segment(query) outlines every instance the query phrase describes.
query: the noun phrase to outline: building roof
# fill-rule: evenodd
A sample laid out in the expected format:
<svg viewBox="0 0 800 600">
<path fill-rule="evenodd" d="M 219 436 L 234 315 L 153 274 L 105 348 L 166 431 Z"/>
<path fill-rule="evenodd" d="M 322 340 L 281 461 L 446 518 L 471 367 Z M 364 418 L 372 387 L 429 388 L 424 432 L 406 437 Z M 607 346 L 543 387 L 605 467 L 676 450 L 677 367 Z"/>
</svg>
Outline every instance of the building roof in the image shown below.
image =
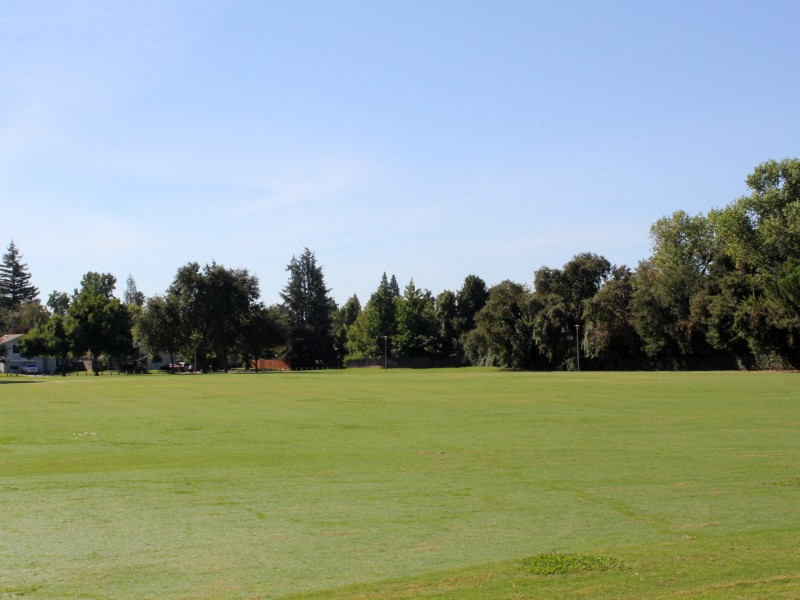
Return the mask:
<svg viewBox="0 0 800 600">
<path fill-rule="evenodd" d="M 11 342 L 13 342 L 20 338 L 24 334 L 10 334 L 0 337 L 0 344 L 5 344 Z"/>
</svg>

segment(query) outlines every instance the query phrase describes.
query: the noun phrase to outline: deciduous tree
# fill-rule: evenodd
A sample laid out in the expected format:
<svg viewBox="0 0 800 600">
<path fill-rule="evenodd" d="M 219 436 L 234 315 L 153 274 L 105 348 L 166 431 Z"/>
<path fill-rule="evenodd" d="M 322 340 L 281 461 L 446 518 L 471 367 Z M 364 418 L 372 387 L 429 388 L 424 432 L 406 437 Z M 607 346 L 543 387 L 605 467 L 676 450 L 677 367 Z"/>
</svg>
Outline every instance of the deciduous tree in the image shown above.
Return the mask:
<svg viewBox="0 0 800 600">
<path fill-rule="evenodd" d="M 67 292 L 52 291 L 49 296 L 46 305 L 53 314 L 66 315 L 70 302 L 70 298 Z"/>
<path fill-rule="evenodd" d="M 213 262 L 201 269 L 198 263 L 190 263 L 179 269 L 166 296 L 174 296 L 180 309 L 186 335 L 192 345 L 196 344 L 199 355 L 207 359 L 213 357 L 220 368 L 228 370 L 228 353 L 237 343 L 243 322 L 247 318 L 251 305 L 259 296 L 258 279 L 243 269 L 229 269 Z"/>
<path fill-rule="evenodd" d="M 248 359 L 253 359 L 255 372 L 259 370 L 258 363 L 260 358 L 265 357 L 268 353 L 286 340 L 286 332 L 282 326 L 281 320 L 275 310 L 271 310 L 259 302 L 251 305 L 246 318 L 243 322 L 240 334 L 240 342 L 243 353 Z"/>
<path fill-rule="evenodd" d="M 170 365 L 175 363 L 175 355 L 182 351 L 187 350 L 190 337 L 190 330 L 183 317 L 179 297 L 174 293 L 169 293 L 165 295 L 158 295 L 148 298 L 143 308 L 136 318 L 134 329 L 136 340 L 143 344 L 151 358 L 159 358 L 162 352 L 168 353 Z"/>
<path fill-rule="evenodd" d="M 800 158 L 779 160 L 770 160 L 757 166 L 747 178 L 747 184 L 751 191 L 749 195 L 740 198 L 721 210 L 712 211 L 710 217 L 722 244 L 726 251 L 740 267 L 748 267 L 760 272 L 768 272 L 777 268 L 789 258 L 800 258 Z"/>
<path fill-rule="evenodd" d="M 92 357 L 92 364 L 95 375 L 99 375 L 97 359 L 102 355 L 114 358 L 119 358 L 129 355 L 132 349 L 132 326 L 130 313 L 120 300 L 112 295 L 116 281 L 113 275 L 90 272 L 83 276 L 80 290 L 75 290 L 72 301 L 68 309 L 68 316 L 70 320 L 75 353 L 89 352 Z"/>
<path fill-rule="evenodd" d="M 465 340 L 466 356 L 473 364 L 511 368 L 530 368 L 536 364 L 537 353 L 532 330 L 532 298 L 529 289 L 525 286 L 506 280 L 490 289 L 488 301 L 475 317 L 475 328 L 466 335 Z"/>
<path fill-rule="evenodd" d="M 577 255 L 561 269 L 542 267 L 536 272 L 534 280 L 534 298 L 533 335 L 540 352 L 547 360 L 549 368 L 576 368 L 576 347 L 579 342 L 578 337 L 581 331 L 585 332 L 584 313 L 584 302 L 591 299 L 599 291 L 611 272 L 611 265 L 606 258 L 591 253 L 583 253 Z"/>
<path fill-rule="evenodd" d="M 355 322 L 362 311 L 361 305 L 357 296 L 355 294 L 334 312 L 332 327 L 335 343 L 336 352 L 339 357 L 343 357 L 346 353 L 347 334 L 349 329 Z"/>
<path fill-rule="evenodd" d="M 60 369 L 62 376 L 66 376 L 70 357 L 74 345 L 72 333 L 69 326 L 68 318 L 60 314 L 53 314 L 45 324 L 35 327 L 20 339 L 21 352 L 23 356 L 39 356 L 57 358 L 60 362 Z"/>
<path fill-rule="evenodd" d="M 585 354 L 594 368 L 611 369 L 621 369 L 642 368 L 645 364 L 641 357 L 641 341 L 634 328 L 631 319 L 631 300 L 633 292 L 632 280 L 634 275 L 626 266 L 614 268 L 612 277 L 590 298 L 584 301 L 583 309 L 584 323 L 584 332 L 583 336 Z"/>
</svg>

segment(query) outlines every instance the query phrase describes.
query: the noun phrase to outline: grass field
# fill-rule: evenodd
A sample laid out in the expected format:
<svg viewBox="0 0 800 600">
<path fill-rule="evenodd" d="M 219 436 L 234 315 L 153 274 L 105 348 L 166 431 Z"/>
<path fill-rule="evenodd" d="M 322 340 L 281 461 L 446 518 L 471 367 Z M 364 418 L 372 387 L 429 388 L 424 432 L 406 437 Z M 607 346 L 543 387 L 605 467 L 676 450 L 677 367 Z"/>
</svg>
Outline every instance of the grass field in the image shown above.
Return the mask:
<svg viewBox="0 0 800 600">
<path fill-rule="evenodd" d="M 291 374 L 44 378 L 0 378 L 0 597 L 51 598 L 497 598 L 619 597 L 800 598 L 800 399 L 798 375 L 773 373 L 513 373 L 479 369 L 416 371 L 339 371 Z"/>
</svg>

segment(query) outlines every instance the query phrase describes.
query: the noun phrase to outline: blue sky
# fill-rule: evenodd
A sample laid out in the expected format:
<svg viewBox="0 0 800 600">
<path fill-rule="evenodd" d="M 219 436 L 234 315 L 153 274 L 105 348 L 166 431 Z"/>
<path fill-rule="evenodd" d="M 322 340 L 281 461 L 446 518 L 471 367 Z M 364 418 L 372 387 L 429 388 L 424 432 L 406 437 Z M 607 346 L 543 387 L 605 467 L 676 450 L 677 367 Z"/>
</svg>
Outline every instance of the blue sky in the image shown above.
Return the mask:
<svg viewBox="0 0 800 600">
<path fill-rule="evenodd" d="M 364 304 L 384 272 L 432 291 L 458 290 L 467 274 L 479 275 L 490 285 L 505 279 L 530 284 L 539 266 L 559 267 L 580 251 L 602 254 L 613 263 L 633 265 L 649 255 L 649 226 L 679 208 L 694 214 L 725 205 L 746 192 L 744 178 L 761 161 L 799 155 L 800 123 L 796 25 L 800 22 L 800 2 L 737 2 L 335 1 L 50 1 L 4 0 L 0 14 L 0 246 L 15 240 L 44 299 L 52 289 L 71 291 L 88 270 L 114 273 L 120 293 L 129 273 L 147 296 L 165 291 L 178 268 L 190 261 L 245 268 L 260 278 L 263 301 L 277 303 L 290 258 L 307 247 L 314 251 L 338 303 L 357 293 Z"/>
</svg>

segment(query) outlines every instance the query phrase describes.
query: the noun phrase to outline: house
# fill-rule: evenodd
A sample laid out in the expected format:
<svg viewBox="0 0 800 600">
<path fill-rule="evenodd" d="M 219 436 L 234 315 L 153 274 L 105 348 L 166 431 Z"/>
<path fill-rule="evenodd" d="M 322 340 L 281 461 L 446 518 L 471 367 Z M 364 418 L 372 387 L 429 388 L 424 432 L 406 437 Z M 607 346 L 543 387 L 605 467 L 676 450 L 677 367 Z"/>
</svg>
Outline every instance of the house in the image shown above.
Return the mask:
<svg viewBox="0 0 800 600">
<path fill-rule="evenodd" d="M 34 364 L 38 369 L 39 373 L 47 373 L 55 365 L 55 361 L 51 361 L 53 365 L 48 365 L 48 359 L 40 357 L 25 357 L 20 354 L 18 343 L 23 334 L 11 334 L 0 337 L 0 373 L 13 374 L 18 374 L 23 372 L 23 367 L 27 364 Z"/>
</svg>

